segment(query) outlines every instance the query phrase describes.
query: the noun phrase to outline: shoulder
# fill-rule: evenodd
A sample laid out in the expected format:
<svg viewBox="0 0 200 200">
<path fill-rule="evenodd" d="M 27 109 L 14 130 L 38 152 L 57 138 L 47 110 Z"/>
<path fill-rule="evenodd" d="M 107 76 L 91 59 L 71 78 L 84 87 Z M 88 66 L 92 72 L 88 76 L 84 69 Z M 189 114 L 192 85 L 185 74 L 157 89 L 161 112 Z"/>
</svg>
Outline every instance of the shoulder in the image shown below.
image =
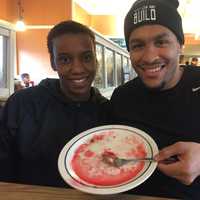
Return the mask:
<svg viewBox="0 0 200 200">
<path fill-rule="evenodd" d="M 44 89 L 40 86 L 33 86 L 35 87 L 31 87 L 19 90 L 20 91 L 17 91 L 10 96 L 10 99 L 25 99 L 27 100 L 31 98 L 37 97 L 44 94 Z"/>
<path fill-rule="evenodd" d="M 108 99 L 101 94 L 98 88 L 94 87 L 92 87 L 91 90 L 91 98 L 93 102 L 102 104 L 108 102 Z"/>
<path fill-rule="evenodd" d="M 141 83 L 140 85 L 140 81 L 138 77 L 134 78 L 133 80 L 131 80 L 124 84 L 116 88 L 113 93 L 112 97 L 116 96 L 120 95 L 118 96 L 125 95 L 131 95 L 129 94 L 134 93 L 138 90 L 139 90 Z"/>
<path fill-rule="evenodd" d="M 200 67 L 199 67 L 188 66 L 184 68 L 185 72 L 187 76 L 196 77 L 198 77 L 199 79 L 200 75 Z"/>
<path fill-rule="evenodd" d="M 45 111 L 46 110 L 50 108 L 49 104 L 53 105 L 54 98 L 48 93 L 46 88 L 40 85 L 36 86 L 20 90 L 12 94 L 8 99 L 4 107 L 3 112 L 4 117 L 8 116 L 15 121 L 19 121 L 25 118 L 26 117 L 30 117 L 30 119 L 36 118 L 39 119 Z"/>
<path fill-rule="evenodd" d="M 32 87 L 20 90 L 12 94 L 8 99 L 6 103 L 9 107 L 13 107 L 16 106 L 26 108 L 27 106 L 30 107 L 30 105 L 37 104 L 40 102 L 46 102 L 48 101 L 48 97 L 47 93 L 43 87 L 39 86 L 35 86 L 33 87 Z"/>
<path fill-rule="evenodd" d="M 184 74 L 185 78 L 184 78 L 186 82 L 190 83 L 191 84 L 193 85 L 191 86 L 200 86 L 200 67 L 198 67 L 188 66 L 184 68 Z"/>
</svg>

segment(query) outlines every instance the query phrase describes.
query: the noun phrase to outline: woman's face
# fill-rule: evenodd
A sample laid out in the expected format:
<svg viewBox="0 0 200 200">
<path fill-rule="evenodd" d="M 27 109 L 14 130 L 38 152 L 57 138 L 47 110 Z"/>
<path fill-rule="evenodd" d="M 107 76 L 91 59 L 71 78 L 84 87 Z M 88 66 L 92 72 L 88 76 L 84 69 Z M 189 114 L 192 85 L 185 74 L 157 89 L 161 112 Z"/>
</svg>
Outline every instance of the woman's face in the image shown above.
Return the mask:
<svg viewBox="0 0 200 200">
<path fill-rule="evenodd" d="M 55 67 L 60 79 L 61 88 L 65 95 L 74 100 L 86 100 L 90 97 L 90 93 L 91 85 L 94 79 L 96 72 L 97 67 L 96 58 L 95 45 L 92 39 L 89 35 L 80 33 L 78 34 L 65 34 L 58 37 L 53 40 L 53 51 Z"/>
</svg>

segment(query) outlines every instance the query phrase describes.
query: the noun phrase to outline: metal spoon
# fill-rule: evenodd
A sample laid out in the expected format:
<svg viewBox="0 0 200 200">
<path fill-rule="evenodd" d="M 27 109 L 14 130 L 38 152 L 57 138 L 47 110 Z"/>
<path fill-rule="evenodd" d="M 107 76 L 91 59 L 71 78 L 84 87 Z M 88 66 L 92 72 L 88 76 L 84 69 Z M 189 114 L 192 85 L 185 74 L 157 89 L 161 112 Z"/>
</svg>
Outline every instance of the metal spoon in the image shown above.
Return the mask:
<svg viewBox="0 0 200 200">
<path fill-rule="evenodd" d="M 147 158 L 149 157 L 143 158 L 137 158 L 129 159 L 119 158 L 116 156 L 111 155 L 107 154 L 103 154 L 102 157 L 103 155 L 103 161 L 111 165 L 116 167 L 120 167 L 128 163 L 133 162 L 145 161 L 150 162 L 158 162 L 153 158 Z M 162 161 L 161 162 L 165 164 L 169 164 L 179 161 L 178 157 L 176 155 L 171 157 L 170 157 Z"/>
<path fill-rule="evenodd" d="M 113 164 L 117 167 L 119 167 L 128 163 L 133 162 L 145 161 L 152 162 L 157 162 L 152 158 L 140 158 L 128 159 L 120 158 L 116 157 L 113 161 Z"/>
<path fill-rule="evenodd" d="M 120 167 L 131 162 L 147 161 L 150 162 L 157 162 L 152 158 L 139 158 L 127 159 L 115 157 L 112 157 L 108 155 L 103 155 L 103 161 L 107 163 L 116 167 Z"/>
</svg>

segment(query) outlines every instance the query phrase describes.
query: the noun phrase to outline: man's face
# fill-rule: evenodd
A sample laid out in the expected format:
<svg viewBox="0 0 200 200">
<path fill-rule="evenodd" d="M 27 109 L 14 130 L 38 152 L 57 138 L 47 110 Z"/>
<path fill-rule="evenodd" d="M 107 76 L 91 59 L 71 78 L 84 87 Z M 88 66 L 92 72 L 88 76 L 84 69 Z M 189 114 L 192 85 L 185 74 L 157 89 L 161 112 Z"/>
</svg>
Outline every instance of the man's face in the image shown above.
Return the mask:
<svg viewBox="0 0 200 200">
<path fill-rule="evenodd" d="M 159 25 L 144 25 L 134 30 L 131 34 L 129 39 L 130 55 L 131 62 L 136 72 L 146 86 L 151 89 L 163 90 L 168 89 L 176 85 L 179 80 L 180 80 L 182 73 L 180 69 L 178 64 L 179 60 L 179 56 L 181 52 L 182 48 L 177 39 L 175 35 L 167 28 L 163 26 Z"/>
<path fill-rule="evenodd" d="M 27 76 L 24 76 L 23 81 L 25 84 L 30 82 L 30 78 L 27 74 Z"/>
<path fill-rule="evenodd" d="M 194 61 L 193 59 L 191 63 L 193 66 L 197 66 L 198 64 L 198 60 L 194 59 Z"/>
<path fill-rule="evenodd" d="M 90 93 L 91 85 L 94 79 L 96 72 L 97 64 L 96 62 L 95 45 L 90 36 L 85 34 L 65 34 L 58 37 L 53 40 L 53 53 L 54 59 L 55 69 L 59 75 L 61 88 L 65 95 L 73 100 L 77 101 L 82 100 L 86 100 L 90 97 Z"/>
</svg>

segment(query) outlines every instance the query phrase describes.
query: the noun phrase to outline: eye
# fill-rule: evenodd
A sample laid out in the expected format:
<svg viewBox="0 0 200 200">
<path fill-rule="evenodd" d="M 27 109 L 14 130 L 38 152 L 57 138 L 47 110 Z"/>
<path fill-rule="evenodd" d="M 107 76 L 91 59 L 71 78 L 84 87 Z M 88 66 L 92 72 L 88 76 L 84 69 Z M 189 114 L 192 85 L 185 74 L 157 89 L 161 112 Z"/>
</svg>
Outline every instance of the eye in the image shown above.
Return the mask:
<svg viewBox="0 0 200 200">
<path fill-rule="evenodd" d="M 156 46 L 161 47 L 166 47 L 169 43 L 169 41 L 165 39 L 162 39 L 158 40 L 154 43 L 156 43 Z"/>
<path fill-rule="evenodd" d="M 132 43 L 130 46 L 130 51 L 137 51 L 143 48 L 144 46 L 144 44 L 142 43 Z"/>
<path fill-rule="evenodd" d="M 90 62 L 92 62 L 94 59 L 94 54 L 92 53 L 87 53 L 83 55 L 83 61 L 87 63 Z"/>
<path fill-rule="evenodd" d="M 58 56 L 56 60 L 58 65 L 66 65 L 70 64 L 72 59 L 68 56 L 66 55 L 61 55 L 59 56 Z"/>
</svg>

